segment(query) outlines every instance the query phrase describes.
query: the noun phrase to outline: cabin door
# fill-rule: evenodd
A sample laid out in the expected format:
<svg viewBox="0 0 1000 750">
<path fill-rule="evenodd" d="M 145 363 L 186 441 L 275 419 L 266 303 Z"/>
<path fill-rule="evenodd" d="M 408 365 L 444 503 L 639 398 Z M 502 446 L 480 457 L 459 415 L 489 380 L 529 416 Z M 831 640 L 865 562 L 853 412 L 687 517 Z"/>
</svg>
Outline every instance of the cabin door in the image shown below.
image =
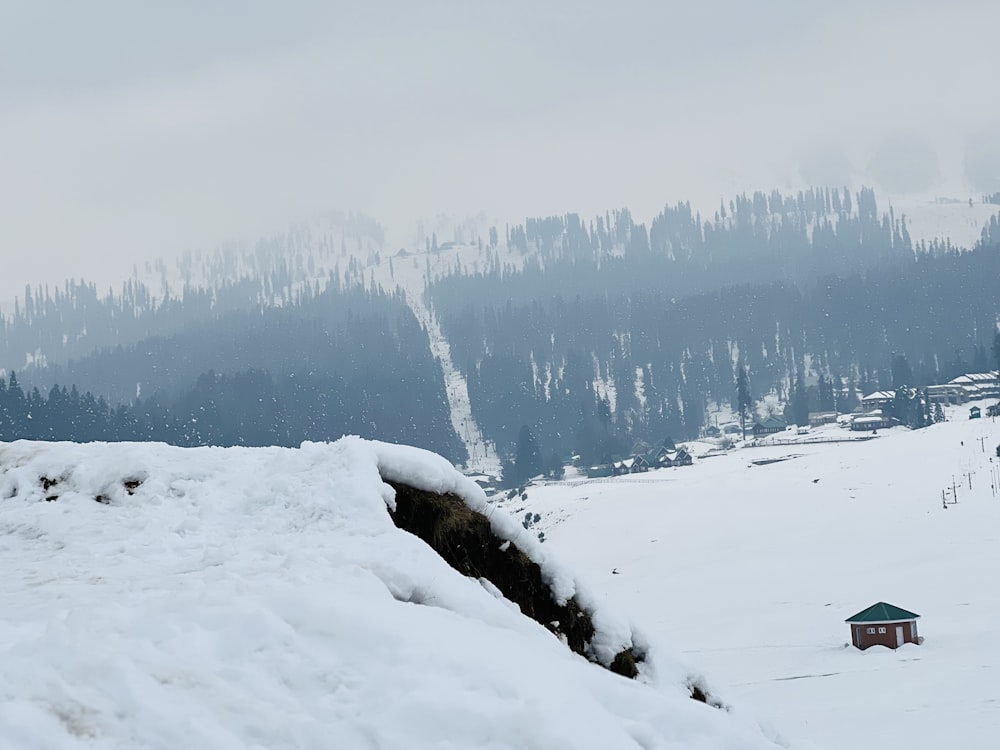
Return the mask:
<svg viewBox="0 0 1000 750">
<path fill-rule="evenodd" d="M 896 629 L 896 646 L 897 648 L 903 645 L 904 641 L 904 631 L 902 625 L 897 625 L 895 631 Z"/>
</svg>

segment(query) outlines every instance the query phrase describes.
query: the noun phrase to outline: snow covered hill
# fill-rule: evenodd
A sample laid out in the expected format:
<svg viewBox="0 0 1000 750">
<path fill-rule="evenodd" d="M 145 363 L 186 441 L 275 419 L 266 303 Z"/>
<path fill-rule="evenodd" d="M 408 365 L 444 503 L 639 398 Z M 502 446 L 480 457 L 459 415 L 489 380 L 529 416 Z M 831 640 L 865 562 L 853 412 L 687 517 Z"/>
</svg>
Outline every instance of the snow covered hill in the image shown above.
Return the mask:
<svg viewBox="0 0 1000 750">
<path fill-rule="evenodd" d="M 996 747 L 1000 731 L 1000 600 L 996 578 L 1000 565 L 1000 423 L 986 419 L 970 420 L 967 407 L 953 407 L 947 422 L 917 431 L 896 427 L 867 442 L 787 445 L 745 449 L 695 461 L 695 465 L 610 479 L 528 487 L 528 502 L 511 503 L 510 512 L 539 514 L 532 529 L 544 532 L 547 546 L 593 583 L 603 597 L 634 614 L 653 632 L 682 648 L 684 656 L 712 675 L 728 699 L 779 727 L 792 747 L 931 750 L 947 747 L 980 750 Z M 880 600 L 917 612 L 924 643 L 893 651 L 878 646 L 862 652 L 852 648 L 846 618 Z M 834 425 L 819 430 L 839 433 Z"/>
<path fill-rule="evenodd" d="M 419 450 L 346 438 L 334 444 L 306 444 L 298 449 L 183 449 L 157 444 L 0 443 L 0 748 L 475 748 L 774 748 L 759 727 L 736 710 L 723 711 L 691 699 L 689 672 L 657 646 L 663 638 L 639 639 L 627 622 L 599 603 L 549 552 L 502 511 L 488 507 L 480 490 L 440 458 Z M 500 551 L 520 550 L 537 562 L 556 597 L 581 601 L 593 617 L 592 659 L 604 662 L 613 650 L 631 645 L 647 654 L 638 679 L 626 679 L 574 653 L 546 628 L 522 614 L 488 581 L 462 576 L 416 536 L 397 528 L 389 514 L 399 496 L 385 482 L 462 497 L 469 507 L 487 511 Z"/>
<path fill-rule="evenodd" d="M 989 223 L 990 219 L 1000 213 L 1000 207 L 976 199 L 970 204 L 967 200 L 909 196 L 893 197 L 885 199 L 886 206 L 891 206 L 896 216 L 905 216 L 908 230 L 914 242 L 922 240 L 928 243 L 935 241 L 942 243 L 949 241 L 954 246 L 971 250 L 981 239 L 983 230 Z"/>
</svg>

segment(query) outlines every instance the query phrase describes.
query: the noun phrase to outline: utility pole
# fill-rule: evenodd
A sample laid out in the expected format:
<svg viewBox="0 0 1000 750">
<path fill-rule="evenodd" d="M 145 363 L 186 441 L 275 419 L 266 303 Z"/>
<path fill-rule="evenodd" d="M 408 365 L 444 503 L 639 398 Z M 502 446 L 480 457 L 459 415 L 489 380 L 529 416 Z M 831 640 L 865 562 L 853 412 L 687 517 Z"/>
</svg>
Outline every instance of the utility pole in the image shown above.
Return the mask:
<svg viewBox="0 0 1000 750">
<path fill-rule="evenodd" d="M 981 445 L 981 449 L 984 454 L 985 452 L 985 436 L 982 436 L 977 439 L 980 441 Z"/>
</svg>

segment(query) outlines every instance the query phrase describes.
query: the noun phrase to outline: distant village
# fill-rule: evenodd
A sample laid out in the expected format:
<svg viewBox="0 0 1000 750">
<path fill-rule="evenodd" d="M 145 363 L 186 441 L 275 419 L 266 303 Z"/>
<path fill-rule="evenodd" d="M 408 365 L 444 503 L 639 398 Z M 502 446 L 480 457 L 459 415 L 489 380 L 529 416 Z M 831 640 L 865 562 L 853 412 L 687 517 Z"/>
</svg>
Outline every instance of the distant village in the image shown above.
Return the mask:
<svg viewBox="0 0 1000 750">
<path fill-rule="evenodd" d="M 859 409 L 847 414 L 832 412 L 809 412 L 809 427 L 837 423 L 840 427 L 854 431 L 869 432 L 902 424 L 902 420 L 894 412 L 893 407 L 897 400 L 897 390 L 880 390 L 861 397 Z M 1000 383 L 997 370 L 988 372 L 965 374 L 943 384 L 933 385 L 913 390 L 926 400 L 926 406 L 930 409 L 1000 397 Z M 754 438 L 783 432 L 790 427 L 784 416 L 772 415 L 761 419 L 755 419 L 749 431 Z M 970 419 L 999 416 L 1000 403 L 989 406 L 984 410 L 977 406 L 970 407 Z M 705 434 L 711 436 L 719 434 L 716 428 L 709 427 Z M 803 432 L 808 431 L 799 426 L 798 431 Z"/>
<path fill-rule="evenodd" d="M 774 444 L 776 437 L 781 444 L 838 441 L 836 437 L 810 437 L 811 428 L 832 424 L 853 432 L 876 433 L 880 430 L 905 424 L 895 413 L 897 390 L 881 390 L 863 396 L 857 409 L 849 414 L 833 411 L 809 412 L 808 426 L 792 424 L 784 416 L 775 413 L 756 417 L 746 425 L 745 447 Z M 581 474 L 588 479 L 598 479 L 643 473 L 658 469 L 693 466 L 695 457 L 689 444 L 676 446 L 668 437 L 661 445 L 654 447 L 639 441 L 627 457 L 616 457 L 609 461 L 581 469 Z M 1000 398 L 1000 372 L 995 371 L 965 374 L 945 383 L 905 391 L 918 394 L 927 410 L 934 410 L 943 417 L 942 407 Z M 706 456 L 734 445 L 744 437 L 742 425 L 733 421 L 719 425 L 709 425 L 702 433 L 703 438 L 720 446 L 706 452 Z M 1000 401 L 988 406 L 972 405 L 969 410 L 969 419 L 1000 416 Z M 478 474 L 471 477 L 489 492 L 498 489 L 498 478 Z M 570 465 L 575 457 L 567 457 L 563 462 Z M 855 441 L 866 437 L 843 437 Z"/>
<path fill-rule="evenodd" d="M 974 401 L 1000 397 L 1000 380 L 998 380 L 998 370 L 988 372 L 967 374 L 959 376 L 944 384 L 926 386 L 917 390 L 926 398 L 927 407 L 936 409 L 948 405 L 959 405 Z M 865 431 L 894 426 L 901 423 L 892 412 L 892 407 L 897 399 L 897 390 L 882 390 L 864 396 L 861 400 L 860 412 L 851 415 L 844 426 L 856 431 Z M 997 417 L 1000 404 L 992 404 L 985 409 L 986 416 Z M 970 419 L 981 418 L 983 411 L 979 406 L 971 406 L 969 415 Z"/>
</svg>

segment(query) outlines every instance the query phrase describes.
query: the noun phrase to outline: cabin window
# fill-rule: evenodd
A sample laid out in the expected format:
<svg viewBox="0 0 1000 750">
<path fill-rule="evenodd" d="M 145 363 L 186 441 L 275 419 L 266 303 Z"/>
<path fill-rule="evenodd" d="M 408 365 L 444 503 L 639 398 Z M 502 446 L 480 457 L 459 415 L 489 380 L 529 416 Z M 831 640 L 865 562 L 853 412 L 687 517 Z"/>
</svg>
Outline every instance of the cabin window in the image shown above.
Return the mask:
<svg viewBox="0 0 1000 750">
<path fill-rule="evenodd" d="M 886 632 L 886 627 L 879 627 L 878 629 L 878 633 L 881 634 L 885 634 Z"/>
<path fill-rule="evenodd" d="M 875 634 L 875 629 L 874 627 L 870 627 L 868 628 L 867 629 L 867 633 L 870 634 Z"/>
</svg>

